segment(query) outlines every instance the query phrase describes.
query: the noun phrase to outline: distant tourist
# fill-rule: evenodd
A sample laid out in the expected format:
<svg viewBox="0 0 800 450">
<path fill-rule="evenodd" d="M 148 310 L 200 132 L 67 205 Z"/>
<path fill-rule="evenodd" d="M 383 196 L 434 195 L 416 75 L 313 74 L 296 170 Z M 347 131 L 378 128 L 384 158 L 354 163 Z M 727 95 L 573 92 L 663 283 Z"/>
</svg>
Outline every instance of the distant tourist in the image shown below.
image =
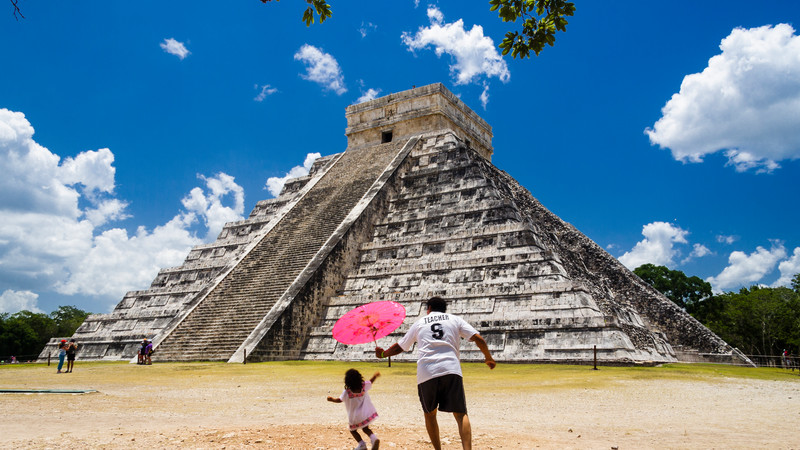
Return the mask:
<svg viewBox="0 0 800 450">
<path fill-rule="evenodd" d="M 148 365 L 152 365 L 151 356 L 154 352 L 153 348 L 153 344 L 151 340 L 149 340 L 145 339 L 145 343 L 144 352 L 145 361 L 144 364 Z"/>
<path fill-rule="evenodd" d="M 78 351 L 78 345 L 75 340 L 76 339 L 71 339 L 70 343 L 67 346 L 66 350 L 67 364 L 67 368 L 66 373 L 72 373 L 74 365 L 77 349 Z"/>
<path fill-rule="evenodd" d="M 138 351 L 138 355 L 137 364 L 145 364 L 146 360 L 146 357 L 145 350 L 148 344 L 148 339 L 144 338 L 141 343 Z"/>
<path fill-rule="evenodd" d="M 12 355 L 11 358 L 11 363 L 16 365 L 17 361 L 16 357 Z"/>
<path fill-rule="evenodd" d="M 380 358 L 392 356 L 411 350 L 416 341 L 418 345 L 417 379 L 419 396 L 424 414 L 427 431 L 434 449 L 441 450 L 437 411 L 452 412 L 457 423 L 463 449 L 472 449 L 472 440 L 471 425 L 468 417 L 460 361 L 460 342 L 462 338 L 474 342 L 484 355 L 485 363 L 490 369 L 495 369 L 496 363 L 492 357 L 485 340 L 474 327 L 458 316 L 446 313 L 446 301 L 439 297 L 431 297 L 427 302 L 427 315 L 418 319 L 398 342 L 386 350 L 376 346 L 376 356 Z"/>
<path fill-rule="evenodd" d="M 61 369 L 62 369 L 66 357 L 67 345 L 67 341 L 64 339 L 62 339 L 59 344 L 58 348 L 59 354 L 58 353 L 59 359 L 59 363 L 57 367 L 57 373 L 63 373 Z"/>
<path fill-rule="evenodd" d="M 370 439 L 371 443 L 371 450 L 379 450 L 380 441 L 376 434 L 368 427 L 378 416 L 377 412 L 368 393 L 376 379 L 381 375 L 377 371 L 368 381 L 364 381 L 363 376 L 355 369 L 349 369 L 345 375 L 345 389 L 339 398 L 328 396 L 327 401 L 337 403 L 344 403 L 348 413 L 349 431 L 358 444 L 355 450 L 367 450 L 367 445 L 358 432 L 361 428 Z"/>
</svg>

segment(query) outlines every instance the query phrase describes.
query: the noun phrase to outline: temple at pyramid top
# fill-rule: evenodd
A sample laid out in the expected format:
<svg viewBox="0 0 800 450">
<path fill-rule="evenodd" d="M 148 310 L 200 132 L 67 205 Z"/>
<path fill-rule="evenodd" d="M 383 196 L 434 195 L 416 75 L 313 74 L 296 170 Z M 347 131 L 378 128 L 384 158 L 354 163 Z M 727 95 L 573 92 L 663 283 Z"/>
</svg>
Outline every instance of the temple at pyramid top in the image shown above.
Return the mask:
<svg viewBox="0 0 800 450">
<path fill-rule="evenodd" d="M 347 107 L 347 149 L 335 149 L 316 161 L 308 175 L 288 180 L 278 198 L 259 201 L 247 219 L 227 224 L 214 242 L 194 247 L 180 266 L 162 269 L 147 289 L 127 293 L 110 314 L 90 315 L 73 336 L 81 345 L 81 358 L 103 360 L 135 359 L 142 337 L 155 341 L 156 361 L 206 360 L 235 362 L 295 359 L 372 360 L 374 344 L 344 345 L 331 338 L 332 325 L 347 311 L 372 301 L 393 300 L 406 307 L 406 322 L 379 345 L 396 341 L 424 311 L 424 302 L 433 295 L 447 299 L 449 311 L 462 316 L 481 332 L 497 361 L 582 363 L 619 364 L 650 364 L 678 361 L 748 362 L 747 358 L 642 280 L 585 235 L 544 207 L 529 191 L 492 164 L 492 128 L 441 84 L 432 84 Z M 483 360 L 475 346 L 464 345 L 461 356 L 467 360 Z M 44 359 L 55 350 L 55 339 L 39 356 Z M 412 361 L 417 356 L 407 352 L 395 359 Z"/>
<path fill-rule="evenodd" d="M 459 139 L 489 161 L 493 152 L 491 126 L 439 82 L 437 83 L 393 94 L 351 106 L 346 108 L 348 148 L 384 143 L 396 139 L 405 139 L 434 130 L 451 129 Z"/>
</svg>

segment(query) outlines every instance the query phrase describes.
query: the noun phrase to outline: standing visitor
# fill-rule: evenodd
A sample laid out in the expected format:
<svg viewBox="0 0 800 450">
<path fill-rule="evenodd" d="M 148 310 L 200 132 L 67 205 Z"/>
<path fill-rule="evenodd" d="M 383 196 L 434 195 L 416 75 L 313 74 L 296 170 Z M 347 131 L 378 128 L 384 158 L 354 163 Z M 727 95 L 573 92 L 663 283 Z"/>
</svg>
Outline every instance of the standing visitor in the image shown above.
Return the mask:
<svg viewBox="0 0 800 450">
<path fill-rule="evenodd" d="M 137 364 L 141 364 L 140 365 L 145 363 L 145 349 L 147 345 L 148 339 L 144 338 L 141 343 L 138 352 L 138 357 Z"/>
<path fill-rule="evenodd" d="M 66 373 L 71 373 L 73 370 L 74 363 L 78 346 L 74 338 L 70 342 L 67 346 L 66 350 L 67 364 L 67 368 Z"/>
<path fill-rule="evenodd" d="M 59 359 L 59 363 L 57 367 L 57 373 L 63 373 L 61 369 L 62 369 L 65 359 L 66 356 L 67 342 L 65 339 L 62 339 L 59 344 L 58 348 L 59 354 L 58 353 Z"/>
<path fill-rule="evenodd" d="M 494 369 L 496 365 L 485 341 L 475 328 L 458 316 L 446 313 L 446 301 L 439 297 L 431 297 L 427 302 L 427 315 L 417 320 L 399 341 L 386 350 L 376 346 L 376 356 L 380 358 L 393 356 L 412 349 L 415 342 L 418 346 L 417 379 L 419 397 L 425 418 L 426 428 L 432 444 L 436 450 L 441 450 L 437 411 L 452 412 L 457 423 L 463 449 L 472 450 L 472 433 L 467 411 L 460 360 L 460 342 L 462 338 L 474 342 L 484 355 L 485 363 L 490 369 Z"/>
<path fill-rule="evenodd" d="M 142 364 L 150 365 L 152 364 L 151 357 L 151 356 L 153 352 L 153 344 L 151 340 L 149 340 L 145 339 L 145 344 L 146 344 L 143 351 L 145 359 L 145 362 Z"/>
</svg>

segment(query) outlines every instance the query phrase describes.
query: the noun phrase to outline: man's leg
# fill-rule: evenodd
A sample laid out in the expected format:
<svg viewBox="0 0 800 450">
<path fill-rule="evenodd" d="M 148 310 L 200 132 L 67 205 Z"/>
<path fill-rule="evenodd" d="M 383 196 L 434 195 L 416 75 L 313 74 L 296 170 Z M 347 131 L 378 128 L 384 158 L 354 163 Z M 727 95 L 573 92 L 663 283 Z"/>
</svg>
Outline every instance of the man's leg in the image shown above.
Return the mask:
<svg viewBox="0 0 800 450">
<path fill-rule="evenodd" d="M 471 441 L 472 437 L 470 421 L 467 414 L 463 413 L 453 413 L 457 423 L 462 445 L 463 450 L 472 450 Z"/>
<path fill-rule="evenodd" d="M 425 419 L 426 428 L 430 439 L 433 446 L 435 450 L 441 450 L 441 446 L 440 439 L 438 423 L 436 415 L 438 410 L 434 409 L 433 411 L 424 413 Z"/>
</svg>

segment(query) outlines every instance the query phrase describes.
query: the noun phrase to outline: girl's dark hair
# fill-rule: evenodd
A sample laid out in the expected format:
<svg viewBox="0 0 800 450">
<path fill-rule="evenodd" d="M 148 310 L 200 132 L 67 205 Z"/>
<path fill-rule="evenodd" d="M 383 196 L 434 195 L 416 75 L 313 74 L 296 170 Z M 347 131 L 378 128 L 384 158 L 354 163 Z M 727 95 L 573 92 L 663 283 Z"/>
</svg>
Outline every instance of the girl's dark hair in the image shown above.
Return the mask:
<svg viewBox="0 0 800 450">
<path fill-rule="evenodd" d="M 356 393 L 361 392 L 363 383 L 364 382 L 363 377 L 356 369 L 350 369 L 346 372 L 344 381 L 345 383 L 345 388 L 351 391 Z"/>
</svg>

